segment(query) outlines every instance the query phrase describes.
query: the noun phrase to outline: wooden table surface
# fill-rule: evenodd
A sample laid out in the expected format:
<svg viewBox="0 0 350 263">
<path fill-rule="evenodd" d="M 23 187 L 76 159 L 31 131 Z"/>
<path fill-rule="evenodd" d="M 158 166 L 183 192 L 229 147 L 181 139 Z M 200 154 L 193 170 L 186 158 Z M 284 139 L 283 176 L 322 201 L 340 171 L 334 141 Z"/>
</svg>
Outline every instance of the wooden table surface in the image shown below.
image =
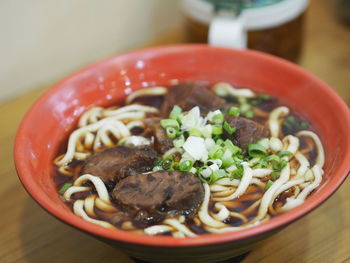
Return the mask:
<svg viewBox="0 0 350 263">
<path fill-rule="evenodd" d="M 38 89 L 14 99 L 0 105 L 0 162 L 1 166 L 0 175 L 0 262 L 27 262 L 31 263 L 44 262 L 54 263 L 58 262 L 75 263 L 81 261 L 85 263 L 96 262 L 113 263 L 117 262 L 126 263 L 133 262 L 119 251 L 100 242 L 63 224 L 44 211 L 30 198 L 21 185 L 17 177 L 12 158 L 12 150 L 15 133 L 21 119 L 26 111 L 45 89 Z M 319 208 L 265 241 L 245 258 L 242 262 L 350 262 L 350 179 L 348 179 L 336 193 Z M 308 11 L 305 50 L 301 65 L 330 84 L 345 100 L 350 106 L 350 28 L 340 24 L 334 18 L 333 0 L 318 0 L 312 2 L 311 7 Z"/>
</svg>

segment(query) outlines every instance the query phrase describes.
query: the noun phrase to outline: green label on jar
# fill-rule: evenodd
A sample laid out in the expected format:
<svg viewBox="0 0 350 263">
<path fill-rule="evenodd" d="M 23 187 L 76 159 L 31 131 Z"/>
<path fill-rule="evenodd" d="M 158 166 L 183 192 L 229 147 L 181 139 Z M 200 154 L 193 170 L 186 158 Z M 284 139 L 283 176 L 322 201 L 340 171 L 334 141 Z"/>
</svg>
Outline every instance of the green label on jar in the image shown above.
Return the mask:
<svg viewBox="0 0 350 263">
<path fill-rule="evenodd" d="M 263 7 L 275 4 L 283 1 L 285 0 L 201 0 L 207 2 L 214 4 L 216 9 L 226 9 L 239 10 L 252 8 L 256 8 Z"/>
</svg>

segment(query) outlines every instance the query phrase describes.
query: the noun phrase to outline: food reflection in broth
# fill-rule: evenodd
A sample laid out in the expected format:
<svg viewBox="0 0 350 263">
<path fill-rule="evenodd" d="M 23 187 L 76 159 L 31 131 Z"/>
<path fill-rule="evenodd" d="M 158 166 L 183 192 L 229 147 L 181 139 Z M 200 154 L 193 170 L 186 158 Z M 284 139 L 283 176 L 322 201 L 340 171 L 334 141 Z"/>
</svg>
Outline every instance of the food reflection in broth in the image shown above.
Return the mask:
<svg viewBox="0 0 350 263">
<path fill-rule="evenodd" d="M 227 83 L 218 83 L 212 86 L 207 86 L 196 83 L 184 83 L 176 86 L 141 89 L 127 96 L 124 105 L 107 108 L 92 107 L 82 115 L 76 128 L 70 135 L 66 147 L 54 161 L 57 172 L 54 177 L 59 193 L 76 215 L 91 223 L 112 229 L 117 228 L 134 233 L 150 235 L 170 235 L 174 237 L 192 237 L 206 233 L 222 233 L 251 227 L 298 206 L 318 187 L 322 179 L 325 156 L 321 141 L 308 122 L 302 119 L 299 115 L 280 103 L 278 99 L 264 94 L 257 94 L 249 89 L 238 89 Z"/>
</svg>

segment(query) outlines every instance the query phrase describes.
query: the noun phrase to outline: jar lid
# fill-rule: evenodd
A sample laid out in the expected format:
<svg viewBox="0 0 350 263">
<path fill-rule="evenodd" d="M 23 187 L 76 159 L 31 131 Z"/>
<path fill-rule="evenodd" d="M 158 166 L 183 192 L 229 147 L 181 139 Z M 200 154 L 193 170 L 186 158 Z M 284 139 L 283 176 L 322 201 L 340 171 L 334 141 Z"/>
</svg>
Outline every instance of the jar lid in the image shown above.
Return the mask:
<svg viewBox="0 0 350 263">
<path fill-rule="evenodd" d="M 254 1 L 243 1 L 244 4 L 241 7 L 240 17 L 243 18 L 245 30 L 258 30 L 270 28 L 286 23 L 294 19 L 304 12 L 308 4 L 309 0 L 258 0 Z M 213 1 L 211 0 L 182 0 L 182 8 L 186 15 L 203 24 L 210 24 L 215 15 Z M 223 4 L 220 8 L 224 8 Z"/>
</svg>

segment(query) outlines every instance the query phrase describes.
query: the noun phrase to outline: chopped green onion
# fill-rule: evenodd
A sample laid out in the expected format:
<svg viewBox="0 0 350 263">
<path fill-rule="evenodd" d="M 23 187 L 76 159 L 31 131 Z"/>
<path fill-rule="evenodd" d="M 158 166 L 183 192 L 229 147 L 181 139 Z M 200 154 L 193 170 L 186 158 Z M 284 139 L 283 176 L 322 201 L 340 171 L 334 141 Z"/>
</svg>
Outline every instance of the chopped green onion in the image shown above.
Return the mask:
<svg viewBox="0 0 350 263">
<path fill-rule="evenodd" d="M 240 113 L 240 109 L 237 107 L 232 107 L 230 108 L 228 114 L 229 112 L 229 115 L 236 117 L 238 117 Z"/>
<path fill-rule="evenodd" d="M 249 110 L 245 112 L 244 115 L 246 118 L 250 118 L 250 119 L 254 117 L 254 112 L 251 110 Z"/>
<path fill-rule="evenodd" d="M 193 161 L 189 160 L 182 160 L 179 164 L 179 170 L 182 171 L 190 171 L 193 166 Z"/>
<path fill-rule="evenodd" d="M 244 113 L 250 110 L 251 106 L 249 104 L 245 103 L 246 104 L 241 104 L 240 109 L 241 112 Z"/>
<path fill-rule="evenodd" d="M 221 135 L 223 132 L 222 126 L 220 125 L 212 125 L 212 134 L 215 135 Z"/>
<path fill-rule="evenodd" d="M 177 162 L 172 162 L 170 168 L 171 171 L 178 170 L 179 170 L 179 163 Z"/>
<path fill-rule="evenodd" d="M 309 126 L 308 122 L 302 121 L 301 123 L 300 121 L 299 127 L 302 129 L 307 129 Z"/>
<path fill-rule="evenodd" d="M 197 121 L 195 116 L 192 114 L 186 114 L 181 120 L 182 126 L 184 126 L 188 128 L 194 127 L 195 126 Z"/>
<path fill-rule="evenodd" d="M 176 133 L 176 137 L 181 136 L 182 136 L 184 132 L 180 130 L 177 130 Z"/>
<path fill-rule="evenodd" d="M 231 151 L 233 155 L 235 155 L 242 152 L 242 150 L 237 146 L 233 144 L 231 140 L 227 139 L 226 139 L 224 143 L 226 148 L 230 150 Z"/>
<path fill-rule="evenodd" d="M 208 178 L 209 178 L 212 172 L 212 170 L 207 166 L 202 166 L 204 167 L 199 168 L 197 172 L 198 172 L 198 174 L 207 179 Z"/>
<path fill-rule="evenodd" d="M 266 148 L 259 144 L 249 144 L 248 147 L 248 154 L 252 157 L 262 157 L 266 155 L 267 153 L 267 152 Z"/>
<path fill-rule="evenodd" d="M 127 143 L 125 141 L 121 140 L 118 142 L 118 145 L 125 145 Z"/>
<path fill-rule="evenodd" d="M 178 118 L 182 112 L 182 110 L 179 106 L 175 105 L 172 110 L 169 116 L 169 118 L 174 120 L 178 119 Z"/>
<path fill-rule="evenodd" d="M 238 166 L 237 164 L 237 169 L 233 171 L 232 175 L 231 176 L 235 179 L 241 179 L 243 177 L 244 169 L 242 165 L 240 163 Z"/>
<path fill-rule="evenodd" d="M 157 158 L 154 163 L 154 166 L 161 166 L 163 161 L 161 158 Z"/>
<path fill-rule="evenodd" d="M 229 123 L 225 121 L 223 125 L 224 130 L 229 134 L 231 135 L 236 132 L 236 128 L 232 127 Z"/>
<path fill-rule="evenodd" d="M 166 130 L 167 137 L 171 139 L 175 138 L 176 136 L 177 131 L 176 130 L 174 127 L 167 127 Z"/>
<path fill-rule="evenodd" d="M 268 166 L 268 164 L 266 160 L 262 159 L 260 160 L 256 163 L 253 165 L 253 168 L 257 169 L 258 168 L 267 168 Z"/>
<path fill-rule="evenodd" d="M 271 155 L 266 158 L 266 161 L 274 162 L 275 163 L 279 163 L 281 160 L 279 156 L 275 154 Z"/>
<path fill-rule="evenodd" d="M 225 148 L 225 151 L 222 157 L 222 159 L 225 159 L 232 158 L 232 153 L 230 149 Z"/>
<path fill-rule="evenodd" d="M 178 139 L 174 140 L 173 139 L 173 143 L 174 147 L 178 148 L 182 147 L 185 141 L 184 137 L 182 134 Z"/>
<path fill-rule="evenodd" d="M 179 129 L 179 124 L 176 120 L 170 119 L 162 119 L 160 122 L 160 123 L 163 128 L 172 127 L 178 129 Z"/>
<path fill-rule="evenodd" d="M 281 162 L 273 164 L 273 169 L 279 171 L 280 171 L 284 168 L 286 167 L 287 163 L 287 161 L 286 160 L 282 160 Z"/>
<path fill-rule="evenodd" d="M 209 157 L 213 159 L 217 159 L 221 157 L 222 156 L 224 152 L 222 148 L 222 147 L 219 146 L 219 145 L 215 145 L 210 149 L 209 153 Z M 222 154 L 221 155 L 221 156 L 218 155 Z"/>
<path fill-rule="evenodd" d="M 212 122 L 216 124 L 222 124 L 224 120 L 224 115 L 221 113 L 217 113 L 219 114 L 215 114 L 212 118 Z"/>
<path fill-rule="evenodd" d="M 261 139 L 257 142 L 257 143 L 261 145 L 267 149 L 269 148 L 270 144 L 269 140 L 270 141 L 268 138 L 263 138 Z"/>
<path fill-rule="evenodd" d="M 197 171 L 197 169 L 195 167 L 192 167 L 189 172 L 193 173 L 194 175 Z"/>
<path fill-rule="evenodd" d="M 221 178 L 226 177 L 229 175 L 224 171 L 226 170 L 220 169 L 215 171 L 211 174 L 210 181 L 210 182 L 214 182 Z"/>
<path fill-rule="evenodd" d="M 215 142 L 216 141 L 222 138 L 221 137 L 220 135 L 213 135 L 212 138 Z"/>
<path fill-rule="evenodd" d="M 286 160 L 282 160 L 280 164 L 280 168 L 281 170 L 284 169 L 287 165 L 287 161 Z"/>
<path fill-rule="evenodd" d="M 274 171 L 276 172 L 272 172 L 271 177 L 273 181 L 274 181 L 280 177 L 280 172 L 278 172 Z"/>
<path fill-rule="evenodd" d="M 203 127 L 205 128 L 202 128 L 201 132 L 205 138 L 211 138 L 212 130 L 212 126 L 209 124 L 208 124 Z"/>
<path fill-rule="evenodd" d="M 216 140 L 216 144 L 220 146 L 223 146 L 224 144 L 224 139 L 223 141 L 220 137 L 220 139 Z"/>
<path fill-rule="evenodd" d="M 235 162 L 231 156 L 230 158 L 226 158 L 222 160 L 222 167 L 226 168 L 232 166 L 234 163 L 235 165 Z"/>
<path fill-rule="evenodd" d="M 273 184 L 273 181 L 269 180 L 266 184 L 265 188 L 266 190 L 270 188 Z"/>
<path fill-rule="evenodd" d="M 286 119 L 288 122 L 292 122 L 291 123 L 296 121 L 295 117 L 292 115 L 290 115 L 286 117 Z"/>
<path fill-rule="evenodd" d="M 282 157 L 286 156 L 290 156 L 293 154 L 289 151 L 282 151 L 276 154 L 278 155 L 278 156 L 282 158 Z"/>
<path fill-rule="evenodd" d="M 209 153 L 209 157 L 213 158 L 213 156 L 217 151 L 221 149 L 222 148 L 218 145 L 214 145 L 210 150 Z"/>
<path fill-rule="evenodd" d="M 162 165 L 163 169 L 166 170 L 170 169 L 172 165 L 173 160 L 173 156 L 169 155 L 171 156 L 168 156 L 163 160 Z"/>
<path fill-rule="evenodd" d="M 197 128 L 193 128 L 189 131 L 189 135 L 192 136 L 201 137 L 202 135 L 201 131 Z"/>
<path fill-rule="evenodd" d="M 74 185 L 71 183 L 66 183 L 60 188 L 59 192 L 60 194 L 64 194 L 67 190 L 69 188 Z"/>
<path fill-rule="evenodd" d="M 259 99 L 264 100 L 268 100 L 272 97 L 270 95 L 264 94 L 260 94 L 256 97 Z"/>
<path fill-rule="evenodd" d="M 224 154 L 224 150 L 221 148 L 215 152 L 212 157 L 212 158 L 216 159 L 220 159 L 223 155 Z"/>
</svg>

